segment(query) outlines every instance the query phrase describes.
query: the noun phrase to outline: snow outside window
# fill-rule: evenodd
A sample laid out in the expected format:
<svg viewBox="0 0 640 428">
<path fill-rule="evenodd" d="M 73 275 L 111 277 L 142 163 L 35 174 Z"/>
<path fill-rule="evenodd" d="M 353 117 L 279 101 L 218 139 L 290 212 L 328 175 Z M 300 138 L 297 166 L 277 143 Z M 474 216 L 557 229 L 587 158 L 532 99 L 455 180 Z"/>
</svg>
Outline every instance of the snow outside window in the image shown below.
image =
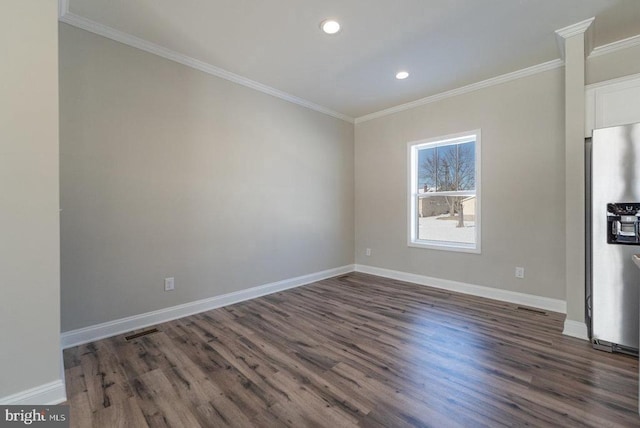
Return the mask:
<svg viewBox="0 0 640 428">
<path fill-rule="evenodd" d="M 409 233 L 408 246 L 457 251 L 480 253 L 480 130 L 410 143 L 408 147 L 409 177 Z"/>
</svg>

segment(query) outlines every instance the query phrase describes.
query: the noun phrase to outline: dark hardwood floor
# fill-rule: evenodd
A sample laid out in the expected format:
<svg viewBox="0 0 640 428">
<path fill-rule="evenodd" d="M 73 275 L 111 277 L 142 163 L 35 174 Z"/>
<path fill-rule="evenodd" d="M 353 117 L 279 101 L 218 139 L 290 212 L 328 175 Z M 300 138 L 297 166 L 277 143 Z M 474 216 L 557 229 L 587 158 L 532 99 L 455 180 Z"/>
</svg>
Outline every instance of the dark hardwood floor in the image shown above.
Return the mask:
<svg viewBox="0 0 640 428">
<path fill-rule="evenodd" d="M 302 427 L 389 427 L 424 426 L 441 427 L 524 426 L 593 427 L 640 426 L 638 411 L 638 358 L 593 350 L 587 342 L 562 336 L 563 314 L 527 310 L 511 304 L 458 294 L 358 273 L 354 273 L 155 326 L 160 332 L 125 341 L 125 334 L 66 350 L 64 354 L 72 426 L 89 427 L 222 427 L 279 426 Z"/>
</svg>

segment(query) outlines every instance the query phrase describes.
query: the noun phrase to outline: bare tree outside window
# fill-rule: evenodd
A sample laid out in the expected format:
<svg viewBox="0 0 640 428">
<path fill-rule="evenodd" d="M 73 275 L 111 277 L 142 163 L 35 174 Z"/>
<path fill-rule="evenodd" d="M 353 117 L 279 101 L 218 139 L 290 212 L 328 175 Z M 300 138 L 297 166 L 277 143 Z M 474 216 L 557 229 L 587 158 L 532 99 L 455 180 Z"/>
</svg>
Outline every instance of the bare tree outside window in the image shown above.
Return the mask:
<svg viewBox="0 0 640 428">
<path fill-rule="evenodd" d="M 469 190 L 475 190 L 475 151 L 474 142 L 439 146 L 420 150 L 419 169 L 419 178 L 421 186 L 426 193 L 433 192 L 445 192 Z M 464 227 L 464 202 L 465 196 L 448 196 L 443 196 L 449 208 L 449 216 L 458 218 L 458 227 Z"/>
<path fill-rule="evenodd" d="M 481 237 L 480 224 L 481 208 L 480 204 L 481 130 L 473 131 L 408 143 L 409 178 L 408 187 L 409 194 L 408 203 L 408 246 L 431 249 L 477 253 L 481 253 Z"/>
</svg>

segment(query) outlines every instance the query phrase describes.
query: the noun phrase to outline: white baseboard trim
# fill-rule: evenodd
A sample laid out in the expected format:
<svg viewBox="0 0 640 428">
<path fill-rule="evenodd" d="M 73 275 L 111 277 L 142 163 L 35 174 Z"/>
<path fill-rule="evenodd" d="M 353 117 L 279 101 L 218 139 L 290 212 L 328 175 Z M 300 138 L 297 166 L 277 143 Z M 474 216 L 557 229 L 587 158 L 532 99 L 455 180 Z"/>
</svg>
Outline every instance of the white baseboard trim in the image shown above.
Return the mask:
<svg viewBox="0 0 640 428">
<path fill-rule="evenodd" d="M 45 384 L 8 396 L 0 398 L 0 405 L 54 405 L 59 404 L 67 400 L 64 381 L 60 380 L 58 380 Z"/>
<path fill-rule="evenodd" d="M 565 319 L 563 334 L 569 336 L 576 338 L 585 340 L 589 340 L 588 335 L 588 331 L 587 326 L 585 322 L 576 321 L 567 319 Z"/>
<path fill-rule="evenodd" d="M 61 333 L 61 347 L 65 349 L 142 328 L 217 308 L 237 303 L 288 289 L 297 287 L 354 271 L 354 264 L 327 270 L 263 285 L 222 295 L 141 314 Z"/>
<path fill-rule="evenodd" d="M 415 274 L 381 268 L 365 265 L 355 264 L 355 271 L 413 283 L 456 292 L 508 302 L 561 313 L 566 313 L 566 302 L 562 300 L 543 297 L 516 292 L 483 286 L 436 278 Z"/>
</svg>

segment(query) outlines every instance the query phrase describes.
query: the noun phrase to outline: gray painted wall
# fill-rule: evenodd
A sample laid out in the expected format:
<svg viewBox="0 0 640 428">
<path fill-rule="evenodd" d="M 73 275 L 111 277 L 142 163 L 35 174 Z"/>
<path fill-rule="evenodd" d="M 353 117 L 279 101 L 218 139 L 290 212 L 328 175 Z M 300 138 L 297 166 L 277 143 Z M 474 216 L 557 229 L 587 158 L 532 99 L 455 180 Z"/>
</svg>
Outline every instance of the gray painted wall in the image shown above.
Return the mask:
<svg viewBox="0 0 640 428">
<path fill-rule="evenodd" d="M 60 25 L 61 169 L 62 330 L 65 331 L 354 263 L 354 172 L 353 125 L 63 24 Z M 163 292 L 163 278 L 176 277 L 176 291 Z"/>
<path fill-rule="evenodd" d="M 633 47 L 621 50 L 604 55 L 588 58 L 586 65 L 586 83 L 591 84 L 635 74 L 640 73 L 640 44 Z"/>
<path fill-rule="evenodd" d="M 354 251 L 358 263 L 565 300 L 564 83 L 561 68 L 355 125 L 355 194 L 353 184 L 353 126 L 345 123 L 63 24 L 61 28 L 61 141 L 63 320 L 64 331 L 352 263 Z M 482 212 L 483 253 L 479 255 L 409 248 L 406 244 L 406 142 L 482 128 L 483 167 Z M 587 60 L 587 84 L 636 73 L 638 47 Z M 172 293 L 162 292 L 162 278 L 174 275 L 178 289 Z M 526 278 L 520 281 L 513 276 L 514 266 L 526 267 Z M 363 255 L 366 247 L 374 249 L 371 257 Z M 355 248 L 354 243 L 354 194 L 355 198 Z"/>
<path fill-rule="evenodd" d="M 565 295 L 564 158 L 564 104 L 563 69 L 556 69 L 365 122 L 356 124 L 356 263 L 564 300 Z M 407 247 L 407 142 L 478 129 L 482 131 L 482 254 L 473 254 Z M 525 266 L 526 278 L 519 280 L 514 277 L 515 266 Z M 370 257 L 365 256 L 365 248 L 373 249 Z"/>
<path fill-rule="evenodd" d="M 57 2 L 20 2 L 3 3 L 3 24 L 0 28 L 0 52 L 2 52 L 0 114 L 0 272 L 2 272 L 0 306 L 0 399 L 4 397 L 60 379 L 59 242 L 58 159 L 58 73 Z"/>
</svg>

